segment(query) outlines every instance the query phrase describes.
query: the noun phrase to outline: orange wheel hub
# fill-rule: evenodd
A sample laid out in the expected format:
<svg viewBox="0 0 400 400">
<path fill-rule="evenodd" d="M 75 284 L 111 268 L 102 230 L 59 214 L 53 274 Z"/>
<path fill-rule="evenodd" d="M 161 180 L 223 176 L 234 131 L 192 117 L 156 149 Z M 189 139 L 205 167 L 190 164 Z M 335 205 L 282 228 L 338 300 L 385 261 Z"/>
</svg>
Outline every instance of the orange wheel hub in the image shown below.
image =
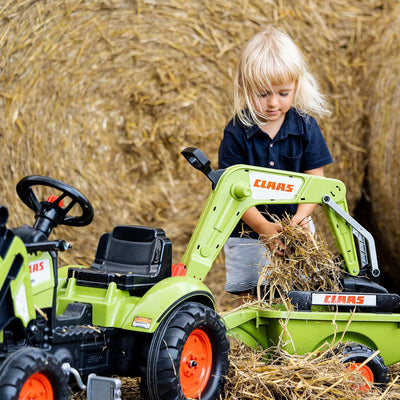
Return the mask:
<svg viewBox="0 0 400 400">
<path fill-rule="evenodd" d="M 47 376 L 42 373 L 38 372 L 29 377 L 24 384 L 20 392 L 18 400 L 54 400 L 54 396 L 52 386 Z"/>
<path fill-rule="evenodd" d="M 350 365 L 346 368 L 351 371 L 353 371 L 358 368 L 357 372 L 363 376 L 367 381 L 368 383 L 364 385 L 357 385 L 356 388 L 364 393 L 370 392 L 369 391 L 374 382 L 374 376 L 372 370 L 366 365 L 361 366 L 363 367 L 357 368 L 363 363 L 355 363 Z"/>
<path fill-rule="evenodd" d="M 205 388 L 210 378 L 212 365 L 212 348 L 210 340 L 207 334 L 201 329 L 195 329 L 188 338 L 184 346 L 182 353 L 179 370 L 181 386 L 185 397 L 194 399 L 199 397 Z"/>
</svg>

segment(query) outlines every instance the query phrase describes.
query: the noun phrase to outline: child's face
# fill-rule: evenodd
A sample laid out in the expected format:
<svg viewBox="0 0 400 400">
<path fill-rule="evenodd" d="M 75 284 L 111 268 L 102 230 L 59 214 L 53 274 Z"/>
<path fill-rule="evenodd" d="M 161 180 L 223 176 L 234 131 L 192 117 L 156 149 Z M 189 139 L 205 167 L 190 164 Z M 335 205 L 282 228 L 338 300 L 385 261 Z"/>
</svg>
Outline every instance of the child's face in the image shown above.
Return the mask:
<svg viewBox="0 0 400 400">
<path fill-rule="evenodd" d="M 277 85 L 272 85 L 271 89 L 257 95 L 254 106 L 256 111 L 260 114 L 260 118 L 266 122 L 270 122 L 274 121 L 283 120 L 287 112 L 292 106 L 294 98 L 296 86 L 296 82 L 292 81 Z"/>
</svg>

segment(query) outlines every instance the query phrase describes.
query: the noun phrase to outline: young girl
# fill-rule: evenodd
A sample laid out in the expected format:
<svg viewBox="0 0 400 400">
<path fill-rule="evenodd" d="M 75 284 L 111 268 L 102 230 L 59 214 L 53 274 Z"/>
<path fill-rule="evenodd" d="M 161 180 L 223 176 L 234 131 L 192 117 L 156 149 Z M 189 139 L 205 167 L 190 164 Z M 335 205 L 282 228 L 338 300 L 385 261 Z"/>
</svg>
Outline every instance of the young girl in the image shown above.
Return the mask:
<svg viewBox="0 0 400 400">
<path fill-rule="evenodd" d="M 242 52 L 234 84 L 234 116 L 224 129 L 224 136 L 219 149 L 219 168 L 225 168 L 235 164 L 245 164 L 323 176 L 323 166 L 333 161 L 324 139 L 315 119 L 309 115 L 324 116 L 330 114 L 329 107 L 320 91 L 317 83 L 309 71 L 306 63 L 300 51 L 288 35 L 271 26 L 250 39 Z M 269 220 L 264 208 L 256 206 L 247 210 L 225 245 L 226 282 L 225 291 L 244 296 L 257 286 L 259 269 L 267 263 L 265 256 L 265 248 L 259 240 L 260 235 L 273 235 L 280 231 L 279 225 Z M 301 204 L 299 205 L 268 205 L 268 214 L 282 218 L 286 213 L 292 216 L 291 223 L 300 225 L 308 229 L 308 220 L 316 204 Z M 283 256 L 283 249 L 277 241 L 274 248 L 270 248 L 274 254 Z M 246 237 L 241 237 L 241 232 L 246 232 Z"/>
</svg>

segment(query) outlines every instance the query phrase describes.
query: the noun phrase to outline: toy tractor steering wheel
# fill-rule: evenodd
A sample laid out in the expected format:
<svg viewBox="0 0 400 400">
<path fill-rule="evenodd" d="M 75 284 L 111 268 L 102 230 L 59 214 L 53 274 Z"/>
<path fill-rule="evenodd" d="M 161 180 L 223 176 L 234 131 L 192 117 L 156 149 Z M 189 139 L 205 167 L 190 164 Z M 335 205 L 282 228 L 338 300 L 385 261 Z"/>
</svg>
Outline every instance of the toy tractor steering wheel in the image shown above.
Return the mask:
<svg viewBox="0 0 400 400">
<path fill-rule="evenodd" d="M 89 201 L 77 190 L 71 186 L 53 178 L 35 175 L 31 175 L 23 178 L 18 182 L 16 189 L 18 195 L 25 205 L 34 211 L 36 220 L 34 227 L 42 231 L 48 236 L 53 228 L 58 225 L 79 226 L 86 226 L 92 222 L 94 215 L 93 208 Z M 45 201 L 39 201 L 33 189 L 34 186 L 43 186 L 53 188 L 61 192 L 61 194 Z M 71 210 L 76 204 L 80 207 L 81 215 L 77 216 L 68 215 Z"/>
</svg>

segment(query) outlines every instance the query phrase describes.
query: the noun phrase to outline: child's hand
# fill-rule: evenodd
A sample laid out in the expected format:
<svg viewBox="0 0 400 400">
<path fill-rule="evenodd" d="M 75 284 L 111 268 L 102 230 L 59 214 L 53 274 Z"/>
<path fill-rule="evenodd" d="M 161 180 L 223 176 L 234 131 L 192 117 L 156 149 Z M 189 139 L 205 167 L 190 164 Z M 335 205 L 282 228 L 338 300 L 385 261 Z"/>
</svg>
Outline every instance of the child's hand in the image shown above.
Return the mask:
<svg viewBox="0 0 400 400">
<path fill-rule="evenodd" d="M 285 252 L 285 245 L 280 239 L 278 234 L 283 230 L 280 224 L 274 223 L 268 223 L 268 228 L 266 232 L 260 235 L 260 236 L 267 248 L 271 251 L 272 255 L 284 256 Z"/>
<path fill-rule="evenodd" d="M 304 216 L 305 215 L 299 215 L 295 214 L 291 220 L 290 225 L 291 226 L 295 226 L 297 225 L 307 231 L 310 231 L 309 221 L 309 217 L 308 215 Z"/>
<path fill-rule="evenodd" d="M 264 216 L 260 213 L 256 207 L 252 207 L 244 213 L 242 217 L 243 221 L 247 223 L 255 232 L 257 232 L 264 243 L 270 250 L 272 254 L 283 256 L 285 250 L 285 246 L 282 242 L 278 237 L 278 235 L 282 230 L 281 224 L 270 222 L 264 218 Z"/>
</svg>

